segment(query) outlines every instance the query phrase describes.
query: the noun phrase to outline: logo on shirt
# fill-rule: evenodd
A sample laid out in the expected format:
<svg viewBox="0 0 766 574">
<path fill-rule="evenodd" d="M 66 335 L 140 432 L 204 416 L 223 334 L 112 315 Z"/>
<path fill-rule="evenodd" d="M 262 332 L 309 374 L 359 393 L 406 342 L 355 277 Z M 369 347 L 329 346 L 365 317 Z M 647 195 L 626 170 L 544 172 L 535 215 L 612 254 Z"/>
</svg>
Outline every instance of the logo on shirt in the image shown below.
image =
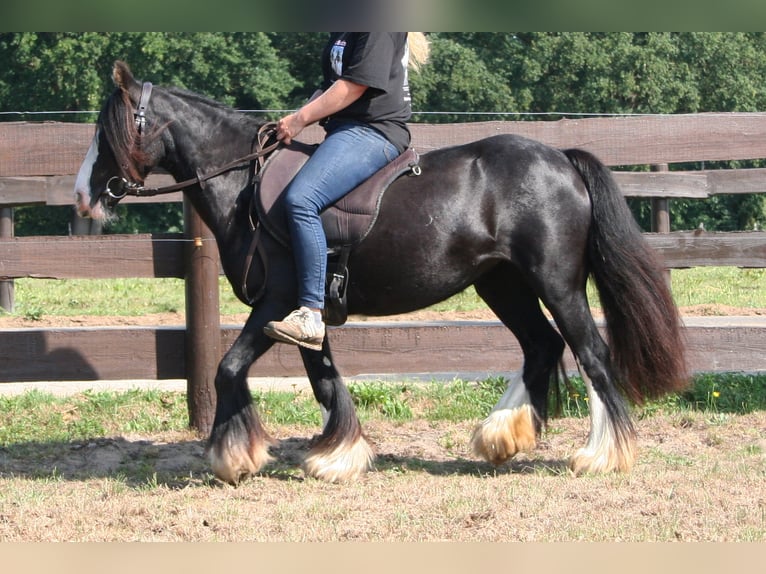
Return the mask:
<svg viewBox="0 0 766 574">
<path fill-rule="evenodd" d="M 342 62 L 343 58 L 343 54 L 346 46 L 346 40 L 337 40 L 331 49 L 330 56 L 331 67 L 334 73 L 339 77 L 343 75 L 343 66 Z"/>
</svg>

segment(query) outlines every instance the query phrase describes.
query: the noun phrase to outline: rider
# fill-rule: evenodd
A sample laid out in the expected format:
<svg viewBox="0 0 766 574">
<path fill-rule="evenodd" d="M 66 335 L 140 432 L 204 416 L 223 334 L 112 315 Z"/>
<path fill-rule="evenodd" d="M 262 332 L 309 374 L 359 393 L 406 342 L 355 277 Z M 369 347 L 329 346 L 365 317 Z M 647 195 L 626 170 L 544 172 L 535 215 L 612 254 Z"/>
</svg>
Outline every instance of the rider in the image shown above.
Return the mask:
<svg viewBox="0 0 766 574">
<path fill-rule="evenodd" d="M 410 133 L 406 124 L 412 112 L 407 69 L 409 63 L 418 66 L 427 58 L 427 44 L 422 33 L 332 33 L 322 55 L 323 86 L 303 107 L 279 120 L 277 127 L 277 139 L 288 145 L 306 126 L 318 121 L 325 129 L 326 137 L 288 186 L 284 195 L 289 229 L 298 276 L 298 308 L 281 321 L 270 321 L 263 331 L 274 339 L 317 350 L 321 349 L 325 333 L 323 318 L 327 253 L 327 246 L 320 213 L 399 155 L 410 144 Z"/>
</svg>

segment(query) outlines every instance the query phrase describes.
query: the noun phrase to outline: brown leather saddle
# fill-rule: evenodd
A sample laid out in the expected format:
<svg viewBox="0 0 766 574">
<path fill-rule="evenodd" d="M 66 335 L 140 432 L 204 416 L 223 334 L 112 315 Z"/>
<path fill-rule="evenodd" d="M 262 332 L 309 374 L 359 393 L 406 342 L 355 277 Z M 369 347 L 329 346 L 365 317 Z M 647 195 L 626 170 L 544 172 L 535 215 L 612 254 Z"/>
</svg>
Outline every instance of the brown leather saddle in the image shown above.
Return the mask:
<svg viewBox="0 0 766 574">
<path fill-rule="evenodd" d="M 346 295 L 348 276 L 347 260 L 352 250 L 366 238 L 377 220 L 382 198 L 387 188 L 397 179 L 405 174 L 420 175 L 419 157 L 415 149 L 409 148 L 394 160 L 320 214 L 328 245 L 328 264 L 324 318 L 326 323 L 333 325 L 343 324 L 347 320 Z M 282 146 L 270 155 L 261 168 L 256 187 L 254 206 L 258 220 L 269 233 L 283 245 L 290 247 L 290 240 L 286 225 L 286 213 L 282 199 L 285 188 L 313 153 L 317 146 L 294 141 L 289 146 Z M 262 261 L 263 269 L 266 270 L 266 261 Z"/>
</svg>

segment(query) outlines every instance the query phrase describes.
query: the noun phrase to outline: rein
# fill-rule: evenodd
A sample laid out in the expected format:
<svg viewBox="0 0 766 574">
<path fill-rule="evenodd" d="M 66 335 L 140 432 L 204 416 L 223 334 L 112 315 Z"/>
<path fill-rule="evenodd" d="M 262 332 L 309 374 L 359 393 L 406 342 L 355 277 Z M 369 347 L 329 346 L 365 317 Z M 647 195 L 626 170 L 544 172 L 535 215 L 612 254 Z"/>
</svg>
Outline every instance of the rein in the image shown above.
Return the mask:
<svg viewBox="0 0 766 574">
<path fill-rule="evenodd" d="M 279 147 L 280 141 L 265 145 L 277 132 L 277 122 L 267 122 L 258 129 L 255 146 L 255 151 L 204 174 L 198 174 L 194 177 L 171 185 L 160 187 L 147 187 L 140 183 L 130 182 L 123 177 L 114 176 L 109 179 L 102 194 L 106 192 L 109 204 L 115 204 L 126 196 L 147 197 L 172 193 L 206 181 L 247 163 L 257 160 L 256 175 L 263 168 L 265 157 Z M 253 211 L 251 207 L 249 215 L 250 230 L 253 236 L 245 260 L 241 286 L 242 295 L 251 305 L 260 298 L 265 289 L 265 280 L 256 294 L 251 296 L 248 292 L 247 282 L 256 250 L 260 253 L 265 275 L 268 271 L 265 252 L 259 240 L 261 227 L 253 218 Z M 140 135 L 146 130 L 146 111 L 153 87 L 151 82 L 144 82 L 138 107 L 134 112 L 135 127 Z M 111 187 L 116 182 L 114 191 Z"/>
<path fill-rule="evenodd" d="M 176 192 L 195 184 L 199 184 L 213 178 L 242 165 L 257 159 L 262 168 L 262 159 L 273 151 L 280 145 L 279 140 L 267 146 L 266 142 L 276 133 L 276 122 L 269 122 L 262 125 L 258 131 L 255 151 L 228 163 L 205 174 L 198 174 L 194 177 L 177 183 L 161 187 L 147 187 L 142 184 L 130 182 L 123 177 L 114 176 L 107 181 L 105 191 L 111 200 L 116 202 L 128 195 L 138 197 L 148 197 Z M 145 118 L 144 113 L 145 105 L 140 104 L 139 109 L 135 114 L 135 120 L 140 133 L 144 126 Z M 116 189 L 112 190 L 111 186 L 116 180 Z M 142 93 L 142 103 L 145 101 Z M 148 94 L 152 93 L 149 87 Z"/>
</svg>

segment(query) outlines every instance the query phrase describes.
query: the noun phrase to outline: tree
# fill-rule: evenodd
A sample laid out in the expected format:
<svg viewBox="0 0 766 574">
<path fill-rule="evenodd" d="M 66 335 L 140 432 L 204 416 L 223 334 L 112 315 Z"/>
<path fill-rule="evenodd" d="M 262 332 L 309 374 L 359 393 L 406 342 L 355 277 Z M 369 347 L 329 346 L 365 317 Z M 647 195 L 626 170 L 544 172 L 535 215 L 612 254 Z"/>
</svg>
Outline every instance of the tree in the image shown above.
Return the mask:
<svg viewBox="0 0 766 574">
<path fill-rule="evenodd" d="M 449 38 L 432 35 L 430 63 L 412 77 L 413 109 L 434 112 L 498 112 L 513 111 L 517 108 L 510 89 L 497 74 L 493 73 L 470 47 L 466 47 Z M 472 117 L 455 114 L 446 114 L 439 116 L 427 116 L 427 121 L 434 123 L 442 123 L 494 118 L 483 116 Z"/>
<path fill-rule="evenodd" d="M 265 33 L 121 33 L 113 48 L 113 57 L 127 60 L 136 75 L 158 84 L 177 86 L 200 93 L 228 105 L 242 109 L 271 109 L 284 107 L 291 92 L 298 83 L 290 74 L 287 62 L 276 51 Z"/>
<path fill-rule="evenodd" d="M 0 111 L 71 111 L 94 110 L 98 108 L 105 95 L 102 70 L 93 64 L 103 59 L 110 43 L 108 35 L 96 33 L 4 33 L 0 35 L 0 61 L 4 64 L 0 68 Z M 81 114 L 73 116 L 45 116 L 46 120 L 92 121 L 93 117 Z M 11 116 L 4 119 L 16 120 L 20 118 Z"/>
<path fill-rule="evenodd" d="M 766 109 L 766 33 L 610 33 L 571 32 L 441 33 L 428 34 L 432 45 L 430 62 L 420 71 L 410 74 L 414 111 L 432 113 L 414 116 L 413 121 L 444 122 L 506 118 L 509 112 L 517 114 L 519 119 L 540 119 L 539 113 L 554 119 L 570 113 L 671 113 L 753 111 Z M 159 84 L 181 86 L 241 109 L 272 110 L 294 109 L 303 103 L 321 82 L 319 55 L 327 36 L 320 33 L 0 33 L 0 111 L 97 110 L 112 89 L 111 70 L 114 59 L 126 59 L 138 77 Z M 709 202 L 674 200 L 672 210 L 675 228 L 695 227 L 701 220 L 710 230 L 720 226 L 743 228 L 766 225 L 766 196 L 715 198 Z M 158 205 L 135 217 L 124 215 L 125 230 L 142 229 L 142 220 L 173 226 L 170 216 Z M 95 114 L 45 115 L 46 120 L 95 121 Z M 645 225 L 646 207 L 634 200 L 636 217 Z M 16 227 L 23 232 L 27 219 L 20 209 Z M 68 216 L 61 219 L 56 232 L 66 233 Z M 23 115 L 2 115 L 1 120 L 31 119 Z"/>
<path fill-rule="evenodd" d="M 320 54 L 327 40 L 327 33 L 290 32 L 288 33 L 268 33 L 267 35 L 276 51 L 287 66 L 287 70 L 296 82 L 296 86 L 291 93 L 288 99 L 289 109 L 295 109 L 305 102 L 322 83 L 322 73 L 320 63 Z"/>
<path fill-rule="evenodd" d="M 286 62 L 276 51 L 265 33 L 2 33 L 0 39 L 0 111 L 73 111 L 98 110 L 114 87 L 110 76 L 114 59 L 126 60 L 139 77 L 160 84 L 184 87 L 240 109 L 271 109 L 285 107 L 291 92 L 299 83 L 291 76 Z M 176 230 L 182 227 L 182 211 L 179 205 L 158 204 L 149 206 L 119 206 L 120 217 L 108 228 L 114 233 L 159 230 Z M 16 209 L 16 234 L 68 234 L 72 210 L 68 208 L 46 207 Z M 95 114 L 81 113 L 75 115 L 49 114 L 43 119 L 65 121 L 95 121 Z M 22 115 L 4 117 L 12 120 L 29 119 Z"/>
</svg>

